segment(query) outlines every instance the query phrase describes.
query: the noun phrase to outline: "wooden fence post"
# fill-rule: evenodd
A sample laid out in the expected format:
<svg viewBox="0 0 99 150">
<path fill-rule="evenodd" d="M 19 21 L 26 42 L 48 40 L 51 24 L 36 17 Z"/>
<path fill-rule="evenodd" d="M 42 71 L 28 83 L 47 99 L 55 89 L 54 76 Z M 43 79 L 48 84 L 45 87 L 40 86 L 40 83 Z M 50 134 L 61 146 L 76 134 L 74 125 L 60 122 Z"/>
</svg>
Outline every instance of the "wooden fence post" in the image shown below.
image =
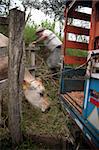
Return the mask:
<svg viewBox="0 0 99 150">
<path fill-rule="evenodd" d="M 11 11 L 10 9 L 9 24 L 9 39 L 8 54 L 9 58 L 8 59 L 8 76 L 9 94 L 8 110 L 9 118 L 9 128 L 11 135 L 12 139 L 12 143 L 14 144 L 18 144 L 22 141 L 21 124 L 21 108 L 22 90 L 22 86 L 24 74 L 24 70 L 23 59 L 24 50 L 23 45 L 24 45 L 23 38 L 23 32 L 25 24 L 25 13 L 16 9 L 12 9 Z"/>
<path fill-rule="evenodd" d="M 27 62 L 30 62 L 28 69 L 30 70 L 31 74 L 35 77 L 36 61 L 36 51 L 40 50 L 40 48 L 38 47 L 33 47 L 31 46 L 26 48 L 26 53 L 30 54 L 28 55 L 29 59 L 28 57 L 29 61 Z"/>
</svg>

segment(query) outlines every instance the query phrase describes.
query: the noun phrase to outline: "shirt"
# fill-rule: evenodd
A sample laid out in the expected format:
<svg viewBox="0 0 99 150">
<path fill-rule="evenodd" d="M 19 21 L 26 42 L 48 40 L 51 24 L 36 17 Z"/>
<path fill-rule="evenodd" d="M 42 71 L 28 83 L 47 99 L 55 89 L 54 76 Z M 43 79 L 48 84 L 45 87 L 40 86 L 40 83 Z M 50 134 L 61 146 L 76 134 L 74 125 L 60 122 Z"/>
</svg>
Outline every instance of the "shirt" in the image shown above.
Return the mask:
<svg viewBox="0 0 99 150">
<path fill-rule="evenodd" d="M 47 37 L 44 41 L 44 45 L 50 50 L 52 51 L 57 47 L 63 44 L 62 43 L 60 40 L 52 31 L 48 30 L 44 30 L 42 33 L 42 35 L 47 36 Z"/>
</svg>

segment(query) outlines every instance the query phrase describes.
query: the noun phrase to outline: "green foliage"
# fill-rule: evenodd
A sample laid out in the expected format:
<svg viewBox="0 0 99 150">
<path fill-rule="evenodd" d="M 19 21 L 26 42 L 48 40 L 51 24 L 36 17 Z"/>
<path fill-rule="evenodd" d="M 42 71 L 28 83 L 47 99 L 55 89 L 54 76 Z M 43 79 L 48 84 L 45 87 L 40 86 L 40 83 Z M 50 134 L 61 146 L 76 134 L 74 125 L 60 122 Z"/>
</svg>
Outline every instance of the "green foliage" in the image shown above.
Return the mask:
<svg viewBox="0 0 99 150">
<path fill-rule="evenodd" d="M 55 29 L 55 23 L 53 22 L 52 24 L 50 21 L 46 20 L 42 22 L 41 21 L 41 26 L 54 32 L 56 31 L 54 31 Z"/>
<path fill-rule="evenodd" d="M 47 14 L 54 17 L 56 19 L 60 20 L 61 21 L 63 17 L 64 12 L 63 14 L 64 10 L 64 4 L 63 0 L 57 0 L 59 1 L 53 0 L 42 0 L 42 8 L 41 8 L 45 14 Z"/>
<path fill-rule="evenodd" d="M 9 9 L 11 5 L 11 0 L 0 0 L 0 16 L 7 16 L 9 13 Z"/>
<path fill-rule="evenodd" d="M 33 21 L 33 24 L 31 25 L 27 24 L 24 31 L 24 37 L 26 45 L 27 45 L 36 39 L 36 37 L 35 32 L 38 26 L 39 25 L 36 25 Z"/>
</svg>

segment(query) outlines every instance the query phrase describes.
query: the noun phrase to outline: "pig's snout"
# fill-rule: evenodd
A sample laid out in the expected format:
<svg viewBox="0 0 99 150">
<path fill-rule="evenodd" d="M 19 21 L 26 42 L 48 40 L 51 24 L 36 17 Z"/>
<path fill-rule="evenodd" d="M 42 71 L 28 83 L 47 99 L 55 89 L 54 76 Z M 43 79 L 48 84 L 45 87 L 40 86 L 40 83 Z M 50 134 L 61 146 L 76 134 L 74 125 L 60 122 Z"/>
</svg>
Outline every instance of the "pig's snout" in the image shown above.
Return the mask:
<svg viewBox="0 0 99 150">
<path fill-rule="evenodd" d="M 45 93 L 45 91 L 43 90 L 39 93 L 41 97 L 44 97 Z"/>
</svg>

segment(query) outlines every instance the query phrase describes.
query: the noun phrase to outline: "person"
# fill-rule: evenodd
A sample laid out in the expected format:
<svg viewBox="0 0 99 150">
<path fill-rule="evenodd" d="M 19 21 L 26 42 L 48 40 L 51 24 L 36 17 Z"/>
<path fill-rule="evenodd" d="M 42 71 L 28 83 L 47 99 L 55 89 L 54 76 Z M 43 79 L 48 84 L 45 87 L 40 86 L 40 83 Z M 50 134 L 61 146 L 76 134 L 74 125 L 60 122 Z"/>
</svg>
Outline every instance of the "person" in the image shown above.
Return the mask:
<svg viewBox="0 0 99 150">
<path fill-rule="evenodd" d="M 47 63 L 48 67 L 52 70 L 57 70 L 55 69 L 60 67 L 60 61 L 61 47 L 62 43 L 60 39 L 51 31 L 47 29 L 40 27 L 36 30 L 36 33 L 37 37 L 36 41 L 32 42 L 32 44 L 37 44 L 42 41 L 44 42 L 44 46 L 50 50 L 50 54 L 48 58 L 47 59 Z"/>
</svg>

